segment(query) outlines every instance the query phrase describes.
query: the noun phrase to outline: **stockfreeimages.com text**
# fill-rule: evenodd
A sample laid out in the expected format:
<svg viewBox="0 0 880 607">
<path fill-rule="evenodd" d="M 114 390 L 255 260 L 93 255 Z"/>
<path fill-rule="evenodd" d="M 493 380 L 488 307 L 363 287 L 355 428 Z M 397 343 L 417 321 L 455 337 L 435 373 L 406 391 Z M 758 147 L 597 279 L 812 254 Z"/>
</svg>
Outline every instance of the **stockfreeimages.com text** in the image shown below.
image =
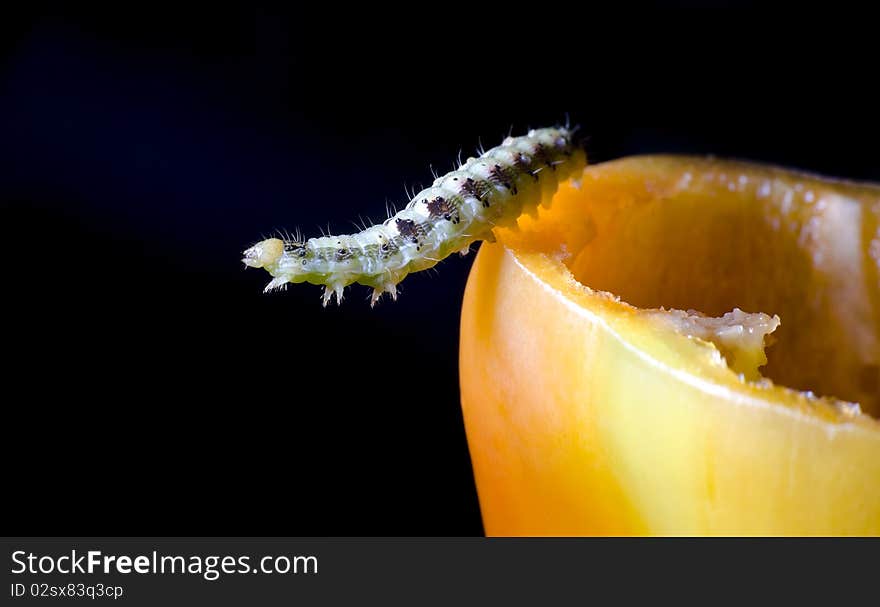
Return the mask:
<svg viewBox="0 0 880 607">
<path fill-rule="evenodd" d="M 79 552 L 75 550 L 61 556 L 39 555 L 19 550 L 12 553 L 12 574 L 188 574 L 201 575 L 205 580 L 214 581 L 224 574 L 258 573 L 267 574 L 318 574 L 318 561 L 316 556 L 265 556 L 253 559 L 246 555 L 234 556 L 160 555 L 155 551 L 148 555 L 107 555 L 99 551 Z"/>
</svg>

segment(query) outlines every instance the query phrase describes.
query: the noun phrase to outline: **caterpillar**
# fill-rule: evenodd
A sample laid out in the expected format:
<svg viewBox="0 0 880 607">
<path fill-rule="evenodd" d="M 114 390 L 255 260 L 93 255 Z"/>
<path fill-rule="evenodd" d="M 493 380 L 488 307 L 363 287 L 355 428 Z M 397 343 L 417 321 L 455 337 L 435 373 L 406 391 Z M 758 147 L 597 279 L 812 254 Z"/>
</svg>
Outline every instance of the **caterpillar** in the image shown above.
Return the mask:
<svg viewBox="0 0 880 607">
<path fill-rule="evenodd" d="M 584 150 L 573 142 L 574 129 L 556 127 L 532 130 L 523 136 L 506 138 L 502 144 L 466 161 L 456 170 L 435 179 L 432 186 L 417 193 L 404 208 L 381 223 L 354 234 L 312 238 L 304 241 L 300 238 L 271 238 L 263 240 L 244 251 L 242 260 L 246 267 L 265 268 L 273 278 L 265 287 L 266 292 L 303 282 L 324 286 L 323 305 L 327 305 L 335 293 L 338 305 L 342 303 L 344 287 L 356 283 L 372 287 L 371 307 L 386 291 L 396 301 L 398 285 L 408 274 L 429 268 L 456 251 L 465 255 L 476 240 L 494 241 L 493 227 L 511 227 L 522 213 L 536 214 L 539 206 L 548 204 L 561 182 L 582 172 L 587 162 Z"/>
</svg>

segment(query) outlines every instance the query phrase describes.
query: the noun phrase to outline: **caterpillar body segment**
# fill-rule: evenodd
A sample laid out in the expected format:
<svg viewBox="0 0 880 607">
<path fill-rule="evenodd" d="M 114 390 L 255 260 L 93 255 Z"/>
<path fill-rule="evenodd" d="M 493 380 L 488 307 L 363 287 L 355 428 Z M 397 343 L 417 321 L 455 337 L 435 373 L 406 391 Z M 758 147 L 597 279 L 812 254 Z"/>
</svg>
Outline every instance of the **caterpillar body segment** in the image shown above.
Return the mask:
<svg viewBox="0 0 880 607">
<path fill-rule="evenodd" d="M 243 263 L 248 267 L 265 268 L 273 277 L 266 287 L 266 291 L 285 287 L 289 283 L 307 282 L 325 287 L 323 302 L 325 307 L 334 293 L 341 303 L 345 287 L 356 282 L 373 288 L 372 305 L 386 291 L 396 300 L 396 286 L 410 273 L 430 268 L 454 252 L 466 253 L 473 242 L 480 240 L 494 241 L 493 227 L 511 227 L 522 213 L 535 215 L 539 205 L 548 205 L 560 182 L 570 178 L 578 178 L 586 165 L 585 152 L 572 141 L 573 131 L 559 127 L 534 130 L 521 137 L 509 137 L 500 145 L 475 158 L 470 158 L 457 170 L 436 178 L 431 186 L 416 194 L 405 208 L 383 222 L 354 234 L 312 238 L 304 241 L 274 238 L 264 240 L 244 251 Z"/>
</svg>

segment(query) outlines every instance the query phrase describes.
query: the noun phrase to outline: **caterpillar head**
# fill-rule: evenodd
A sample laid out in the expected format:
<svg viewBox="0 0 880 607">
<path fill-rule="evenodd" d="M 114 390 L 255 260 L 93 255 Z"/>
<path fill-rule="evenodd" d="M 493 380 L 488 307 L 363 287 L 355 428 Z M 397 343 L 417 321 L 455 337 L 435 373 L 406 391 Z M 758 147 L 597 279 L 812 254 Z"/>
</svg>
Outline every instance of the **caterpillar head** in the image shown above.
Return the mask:
<svg viewBox="0 0 880 607">
<path fill-rule="evenodd" d="M 284 252 L 284 243 L 281 239 L 275 238 L 269 238 L 258 243 L 244 251 L 242 261 L 246 266 L 256 268 L 269 268 L 275 265 Z"/>
<path fill-rule="evenodd" d="M 268 292 L 286 287 L 287 283 L 297 283 L 305 281 L 310 274 L 309 263 L 311 259 L 308 249 L 304 243 L 295 241 L 287 241 L 276 238 L 271 238 L 262 241 L 244 251 L 242 261 L 247 267 L 264 268 L 274 277 L 266 286 L 264 290 Z"/>
</svg>

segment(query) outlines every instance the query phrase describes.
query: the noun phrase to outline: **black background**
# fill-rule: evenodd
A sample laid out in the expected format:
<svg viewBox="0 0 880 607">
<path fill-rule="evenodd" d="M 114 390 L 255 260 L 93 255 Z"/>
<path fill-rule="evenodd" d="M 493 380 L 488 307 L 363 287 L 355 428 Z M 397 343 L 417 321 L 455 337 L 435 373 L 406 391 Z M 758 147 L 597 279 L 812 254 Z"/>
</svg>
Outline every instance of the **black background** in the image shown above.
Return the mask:
<svg viewBox="0 0 880 607">
<path fill-rule="evenodd" d="M 357 216 L 384 218 L 385 202 L 406 203 L 404 190 L 431 182 L 430 165 L 444 173 L 459 153 L 497 144 L 506 133 L 570 119 L 583 127 L 592 161 L 645 152 L 711 153 L 766 161 L 849 178 L 880 180 L 874 34 L 859 27 L 859 16 L 803 18 L 802 8 L 770 14 L 760 4 L 687 10 L 658 5 L 608 12 L 604 5 L 475 6 L 436 3 L 403 7 L 329 5 L 279 9 L 132 6 L 77 9 L 50 6 L 5 20 L 0 80 L 0 196 L 4 257 L 4 460 L 8 533 L 31 534 L 471 535 L 483 532 L 458 402 L 457 357 L 459 307 L 471 259 L 449 259 L 435 273 L 407 278 L 398 301 L 368 308 L 366 289 L 349 290 L 343 307 L 320 308 L 320 288 L 306 285 L 272 296 L 260 294 L 268 274 L 242 268 L 240 251 L 276 229 L 351 231 Z"/>
</svg>

